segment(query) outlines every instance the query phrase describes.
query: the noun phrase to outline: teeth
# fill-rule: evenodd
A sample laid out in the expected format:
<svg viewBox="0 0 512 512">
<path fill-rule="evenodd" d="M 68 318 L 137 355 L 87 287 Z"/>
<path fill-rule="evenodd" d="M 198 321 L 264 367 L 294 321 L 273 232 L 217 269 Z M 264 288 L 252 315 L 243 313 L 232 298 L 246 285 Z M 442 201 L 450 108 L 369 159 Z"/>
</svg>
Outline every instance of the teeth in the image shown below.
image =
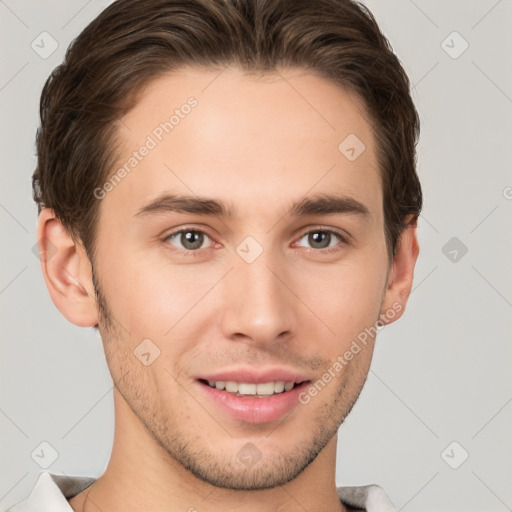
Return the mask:
<svg viewBox="0 0 512 512">
<path fill-rule="evenodd" d="M 226 381 L 225 390 L 229 392 L 236 393 L 238 390 L 238 386 L 236 382 L 230 381 Z"/>
<path fill-rule="evenodd" d="M 257 385 L 253 383 L 242 383 L 230 382 L 232 392 L 234 392 L 238 391 L 239 394 L 244 395 L 252 395 L 256 394 L 257 389 Z"/>
<path fill-rule="evenodd" d="M 274 383 L 275 385 L 275 389 L 274 387 L 275 393 L 280 393 L 284 391 L 285 387 L 285 382 L 283 381 L 278 381 Z"/>
<path fill-rule="evenodd" d="M 240 395 L 246 395 L 269 396 L 291 390 L 296 384 L 292 381 L 287 382 L 283 381 L 275 381 L 264 383 L 247 383 L 231 381 L 208 381 L 209 386 L 221 390 Z"/>
<path fill-rule="evenodd" d="M 275 393 L 275 386 L 273 382 L 268 382 L 270 383 L 258 383 L 256 386 L 256 394 L 269 396 Z"/>
</svg>

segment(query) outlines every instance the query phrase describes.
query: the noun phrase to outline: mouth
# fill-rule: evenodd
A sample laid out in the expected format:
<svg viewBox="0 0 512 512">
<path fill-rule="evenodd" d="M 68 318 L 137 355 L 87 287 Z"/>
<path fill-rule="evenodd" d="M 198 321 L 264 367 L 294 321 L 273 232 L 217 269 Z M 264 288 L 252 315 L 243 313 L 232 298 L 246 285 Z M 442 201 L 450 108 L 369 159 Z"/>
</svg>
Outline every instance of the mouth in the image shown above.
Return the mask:
<svg viewBox="0 0 512 512">
<path fill-rule="evenodd" d="M 260 382 L 248 382 L 229 380 L 213 380 L 206 378 L 202 378 L 195 380 L 205 399 L 211 402 L 220 414 L 247 424 L 261 424 L 270 423 L 281 420 L 289 414 L 300 405 L 299 397 L 309 385 L 310 380 L 286 381 L 282 380 L 272 381 L 265 379 L 256 379 Z"/>
<path fill-rule="evenodd" d="M 240 366 L 235 368 L 225 368 L 214 373 L 197 375 L 195 379 L 201 394 L 215 409 L 221 418 L 226 417 L 248 423 L 269 423 L 280 420 L 288 415 L 301 404 L 300 397 L 313 378 L 311 374 L 306 374 L 292 368 L 281 366 L 270 366 L 257 368 L 248 366 Z"/>
<path fill-rule="evenodd" d="M 263 398 L 285 393 L 290 391 L 304 383 L 310 381 L 302 381 L 298 382 L 290 381 L 273 381 L 257 383 L 230 381 L 224 381 L 220 380 L 216 381 L 203 379 L 199 379 L 200 383 L 220 391 L 224 391 L 238 397 Z"/>
</svg>

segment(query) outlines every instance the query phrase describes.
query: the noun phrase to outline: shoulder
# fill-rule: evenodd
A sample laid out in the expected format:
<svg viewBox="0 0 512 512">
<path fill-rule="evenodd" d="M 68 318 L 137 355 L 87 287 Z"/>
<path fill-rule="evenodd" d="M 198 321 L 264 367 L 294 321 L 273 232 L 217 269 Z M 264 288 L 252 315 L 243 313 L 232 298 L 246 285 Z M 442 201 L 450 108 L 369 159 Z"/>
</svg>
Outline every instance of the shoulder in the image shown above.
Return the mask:
<svg viewBox="0 0 512 512">
<path fill-rule="evenodd" d="M 36 482 L 29 495 L 26 499 L 14 505 L 4 512 L 69 512 L 73 510 L 67 501 L 88 487 L 95 481 L 95 477 L 85 476 L 77 476 L 59 475 L 51 473 L 47 471 L 43 471 L 39 475 Z"/>
</svg>

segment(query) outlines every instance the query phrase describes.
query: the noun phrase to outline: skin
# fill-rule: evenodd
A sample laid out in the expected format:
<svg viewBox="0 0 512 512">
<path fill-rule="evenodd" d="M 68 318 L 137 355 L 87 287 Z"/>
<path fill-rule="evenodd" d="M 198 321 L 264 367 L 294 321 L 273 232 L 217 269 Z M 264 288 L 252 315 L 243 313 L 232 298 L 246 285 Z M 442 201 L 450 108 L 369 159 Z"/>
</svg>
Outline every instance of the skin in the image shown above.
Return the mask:
<svg viewBox="0 0 512 512">
<path fill-rule="evenodd" d="M 106 472 L 88 489 L 69 500 L 75 511 L 193 510 L 224 511 L 350 511 L 338 501 L 335 482 L 337 430 L 358 397 L 368 373 L 374 346 L 374 338 L 306 405 L 299 405 L 286 417 L 274 422 L 255 424 L 232 419 L 202 393 L 196 380 L 199 375 L 244 366 L 260 368 L 276 364 L 303 372 L 316 381 L 367 327 L 393 322 L 402 315 L 411 289 L 418 248 L 414 225 L 403 232 L 395 259 L 388 261 L 384 231 L 383 200 L 373 132 L 358 98 L 321 77 L 297 69 L 261 76 L 246 76 L 235 66 L 222 71 L 187 67 L 154 80 L 144 90 L 139 103 L 119 122 L 119 162 L 121 166 L 159 124 L 192 95 L 199 103 L 134 169 L 102 199 L 94 270 L 97 298 L 93 284 L 93 268 L 81 244 L 73 242 L 51 209 L 41 211 L 37 233 L 43 255 L 49 239 L 58 252 L 41 266 L 53 302 L 70 322 L 83 327 L 98 325 L 114 384 L 115 428 L 113 450 Z M 190 194 L 231 202 L 233 218 L 166 212 L 143 218 L 134 217 L 139 208 L 163 192 Z M 288 213 L 294 200 L 335 191 L 365 204 L 369 215 L 349 213 L 292 217 Z M 356 134 L 367 148 L 353 163 L 337 149 L 348 134 Z M 241 258 L 235 248 L 248 236 L 252 236 L 264 250 L 252 264 Z M 147 367 L 132 354 L 142 340 L 150 338 L 161 354 Z M 206 233 L 195 257 L 183 238 L 168 236 L 183 227 Z M 240 463 L 236 454 L 249 441 L 261 452 L 261 459 L 250 468 Z M 333 230 L 346 236 L 346 244 L 334 235 L 319 245 L 307 234 Z M 402 307 L 391 320 L 384 317 L 395 303 Z"/>
</svg>

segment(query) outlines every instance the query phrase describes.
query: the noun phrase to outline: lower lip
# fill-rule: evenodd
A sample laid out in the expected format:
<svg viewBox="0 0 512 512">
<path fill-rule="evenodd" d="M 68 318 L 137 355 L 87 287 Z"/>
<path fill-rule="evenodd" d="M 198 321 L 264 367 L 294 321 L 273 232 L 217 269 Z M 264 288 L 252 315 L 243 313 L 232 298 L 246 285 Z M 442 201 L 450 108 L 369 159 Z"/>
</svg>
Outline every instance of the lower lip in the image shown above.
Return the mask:
<svg viewBox="0 0 512 512">
<path fill-rule="evenodd" d="M 225 412 L 233 418 L 249 423 L 265 423 L 275 421 L 288 414 L 299 404 L 298 395 L 308 386 L 308 381 L 303 382 L 295 386 L 292 390 L 260 398 L 252 396 L 241 396 L 211 387 L 207 384 L 198 381 L 199 386 L 207 396 L 217 404 Z"/>
</svg>

